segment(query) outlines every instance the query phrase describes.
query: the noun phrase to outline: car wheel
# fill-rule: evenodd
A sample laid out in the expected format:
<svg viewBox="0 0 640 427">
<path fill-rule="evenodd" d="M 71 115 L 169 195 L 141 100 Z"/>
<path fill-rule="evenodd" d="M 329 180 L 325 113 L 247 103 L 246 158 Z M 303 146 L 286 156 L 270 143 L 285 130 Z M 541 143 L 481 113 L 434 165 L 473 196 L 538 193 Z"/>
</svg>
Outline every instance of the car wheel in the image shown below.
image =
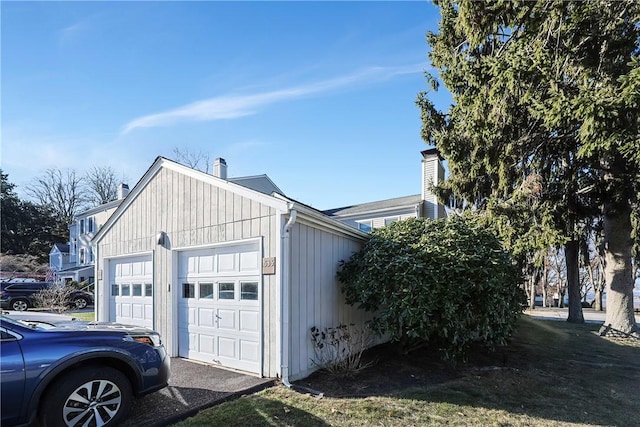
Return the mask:
<svg viewBox="0 0 640 427">
<path fill-rule="evenodd" d="M 44 403 L 41 408 L 41 419 L 43 426 L 94 426 L 98 427 L 118 425 L 126 416 L 130 409 L 132 398 L 132 390 L 130 382 L 124 374 L 117 370 L 109 367 L 102 367 L 90 366 L 70 372 L 55 383 L 45 397 Z"/>
<path fill-rule="evenodd" d="M 27 300 L 23 299 L 16 299 L 11 302 L 11 308 L 16 311 L 25 311 L 28 309 L 29 305 Z"/>
<path fill-rule="evenodd" d="M 77 298 L 73 300 L 73 302 L 76 308 L 79 309 L 83 309 L 87 307 L 88 303 L 88 302 L 85 298 L 81 297 L 77 297 Z"/>
</svg>

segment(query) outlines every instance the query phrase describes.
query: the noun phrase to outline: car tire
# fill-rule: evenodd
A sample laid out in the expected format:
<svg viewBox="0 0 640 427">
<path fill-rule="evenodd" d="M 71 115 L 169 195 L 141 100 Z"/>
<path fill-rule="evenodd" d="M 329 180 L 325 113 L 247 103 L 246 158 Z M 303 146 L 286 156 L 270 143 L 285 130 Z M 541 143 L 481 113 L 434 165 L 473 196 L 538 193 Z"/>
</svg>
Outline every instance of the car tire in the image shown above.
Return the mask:
<svg viewBox="0 0 640 427">
<path fill-rule="evenodd" d="M 22 298 L 19 298 L 12 300 L 10 304 L 12 310 L 17 311 L 25 311 L 29 308 L 29 304 L 28 300 Z"/>
<path fill-rule="evenodd" d="M 58 380 L 50 387 L 40 411 L 42 425 L 46 427 L 92 425 L 105 427 L 119 425 L 129 412 L 132 400 L 132 387 L 126 376 L 121 372 L 113 368 L 98 366 L 89 366 L 69 372 Z"/>
<path fill-rule="evenodd" d="M 89 302 L 86 298 L 82 297 L 78 297 L 73 300 L 73 305 L 78 309 L 83 309 L 87 307 L 89 303 Z"/>
</svg>

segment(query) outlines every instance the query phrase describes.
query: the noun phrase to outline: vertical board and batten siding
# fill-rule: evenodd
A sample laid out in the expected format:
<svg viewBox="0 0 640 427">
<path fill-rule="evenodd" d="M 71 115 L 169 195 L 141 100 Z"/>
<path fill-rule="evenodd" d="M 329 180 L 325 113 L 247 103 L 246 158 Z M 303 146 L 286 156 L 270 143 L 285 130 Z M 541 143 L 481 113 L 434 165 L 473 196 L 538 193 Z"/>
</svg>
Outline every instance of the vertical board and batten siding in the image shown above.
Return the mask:
<svg viewBox="0 0 640 427">
<path fill-rule="evenodd" d="M 438 203 L 437 196 L 428 190 L 431 185 L 437 185 L 444 180 L 444 169 L 441 163 L 435 157 L 431 159 L 423 159 L 422 164 L 422 179 L 423 217 L 433 219 L 442 218 L 446 216 L 444 206 Z"/>
<path fill-rule="evenodd" d="M 291 245 L 291 262 L 290 335 L 290 358 L 289 373 L 292 380 L 303 378 L 318 368 L 311 363 L 314 355 L 310 337 L 310 328 L 314 326 L 322 328 L 354 323 L 362 326 L 368 318 L 365 312 L 345 304 L 336 275 L 340 261 L 349 259 L 351 255 L 360 249 L 363 242 L 356 238 L 342 235 L 306 224 L 300 220 L 293 227 L 290 239 Z"/>
<path fill-rule="evenodd" d="M 277 241 L 280 234 L 276 227 L 276 210 L 270 207 L 212 184 L 169 168 L 162 167 L 148 182 L 99 242 L 99 269 L 107 272 L 104 258 L 119 257 L 144 253 L 153 253 L 154 287 L 154 328 L 160 332 L 170 355 L 176 355 L 178 350 L 173 348 L 173 322 L 177 320 L 177 313 L 172 312 L 172 293 L 168 291 L 179 292 L 179 283 L 171 283 L 178 274 L 174 270 L 172 248 L 187 248 L 261 237 L 263 257 L 277 257 Z M 262 275 L 263 295 L 262 307 L 263 323 L 263 373 L 268 376 L 275 376 L 279 369 L 276 365 L 276 337 L 278 332 L 276 294 L 276 276 Z M 109 277 L 100 284 L 105 300 L 109 298 Z M 160 231 L 167 233 L 164 247 L 156 243 L 156 237 Z"/>
</svg>

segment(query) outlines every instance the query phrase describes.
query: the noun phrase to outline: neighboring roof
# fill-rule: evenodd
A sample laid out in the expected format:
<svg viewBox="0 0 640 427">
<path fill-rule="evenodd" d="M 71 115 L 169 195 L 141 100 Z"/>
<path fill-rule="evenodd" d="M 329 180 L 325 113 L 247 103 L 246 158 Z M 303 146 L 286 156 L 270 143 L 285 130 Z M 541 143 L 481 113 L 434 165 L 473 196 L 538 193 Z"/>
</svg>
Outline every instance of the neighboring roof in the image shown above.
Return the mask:
<svg viewBox="0 0 640 427">
<path fill-rule="evenodd" d="M 58 275 L 62 273 L 71 273 L 87 269 L 94 269 L 94 265 L 86 265 L 82 266 L 75 266 L 60 270 L 57 273 Z"/>
<path fill-rule="evenodd" d="M 304 215 L 314 223 L 323 225 L 331 229 L 339 231 L 360 239 L 364 239 L 368 238 L 368 234 L 342 222 L 340 220 L 327 215 L 323 212 L 317 209 L 289 197 L 277 194 L 274 194 L 274 197 L 283 200 L 287 201 L 290 209 L 293 209 Z"/>
<path fill-rule="evenodd" d="M 76 216 L 81 217 L 88 216 L 95 213 L 111 209 L 115 209 L 121 204 L 124 199 L 118 199 L 93 207 L 82 212 Z"/>
<path fill-rule="evenodd" d="M 70 249 L 68 244 L 58 243 L 54 243 L 53 247 L 51 251 L 51 252 L 55 249 L 62 253 L 69 253 L 69 249 Z"/>
<path fill-rule="evenodd" d="M 330 216 L 336 216 L 340 217 L 361 214 L 370 212 L 374 212 L 411 207 L 419 204 L 423 201 L 420 194 L 395 198 L 361 204 L 326 210 L 323 213 Z"/>
<path fill-rule="evenodd" d="M 273 182 L 266 174 L 260 175 L 243 177 L 229 178 L 228 181 L 233 183 L 238 184 L 243 186 L 265 194 L 270 195 L 273 193 L 284 194 Z"/>
</svg>

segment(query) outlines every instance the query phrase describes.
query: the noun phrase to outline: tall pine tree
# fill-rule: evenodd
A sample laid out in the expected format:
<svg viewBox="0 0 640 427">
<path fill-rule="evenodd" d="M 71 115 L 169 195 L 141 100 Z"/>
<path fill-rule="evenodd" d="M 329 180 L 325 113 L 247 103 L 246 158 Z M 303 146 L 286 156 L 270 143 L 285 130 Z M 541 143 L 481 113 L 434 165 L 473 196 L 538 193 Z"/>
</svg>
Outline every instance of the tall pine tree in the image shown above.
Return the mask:
<svg viewBox="0 0 640 427">
<path fill-rule="evenodd" d="M 530 212 L 530 223 L 542 224 L 549 233 L 557 232 L 564 242 L 569 286 L 569 321 L 583 322 L 578 275 L 578 245 L 581 225 L 597 215 L 603 216 L 607 291 L 607 325 L 627 333 L 637 333 L 632 304 L 632 210 L 637 208 L 637 197 L 640 184 L 640 3 L 634 0 L 569 2 L 551 1 L 503 1 L 489 2 L 437 0 L 442 16 L 438 32 L 428 34 L 431 60 L 441 80 L 453 95 L 454 103 L 446 112 L 437 111 L 425 92 L 419 95 L 418 103 L 422 110 L 423 136 L 428 143 L 436 145 L 448 161 L 451 178 L 438 190 L 443 197 L 452 196 L 485 209 L 507 205 Z M 516 202 L 531 182 L 536 183 L 536 206 Z"/>
</svg>

